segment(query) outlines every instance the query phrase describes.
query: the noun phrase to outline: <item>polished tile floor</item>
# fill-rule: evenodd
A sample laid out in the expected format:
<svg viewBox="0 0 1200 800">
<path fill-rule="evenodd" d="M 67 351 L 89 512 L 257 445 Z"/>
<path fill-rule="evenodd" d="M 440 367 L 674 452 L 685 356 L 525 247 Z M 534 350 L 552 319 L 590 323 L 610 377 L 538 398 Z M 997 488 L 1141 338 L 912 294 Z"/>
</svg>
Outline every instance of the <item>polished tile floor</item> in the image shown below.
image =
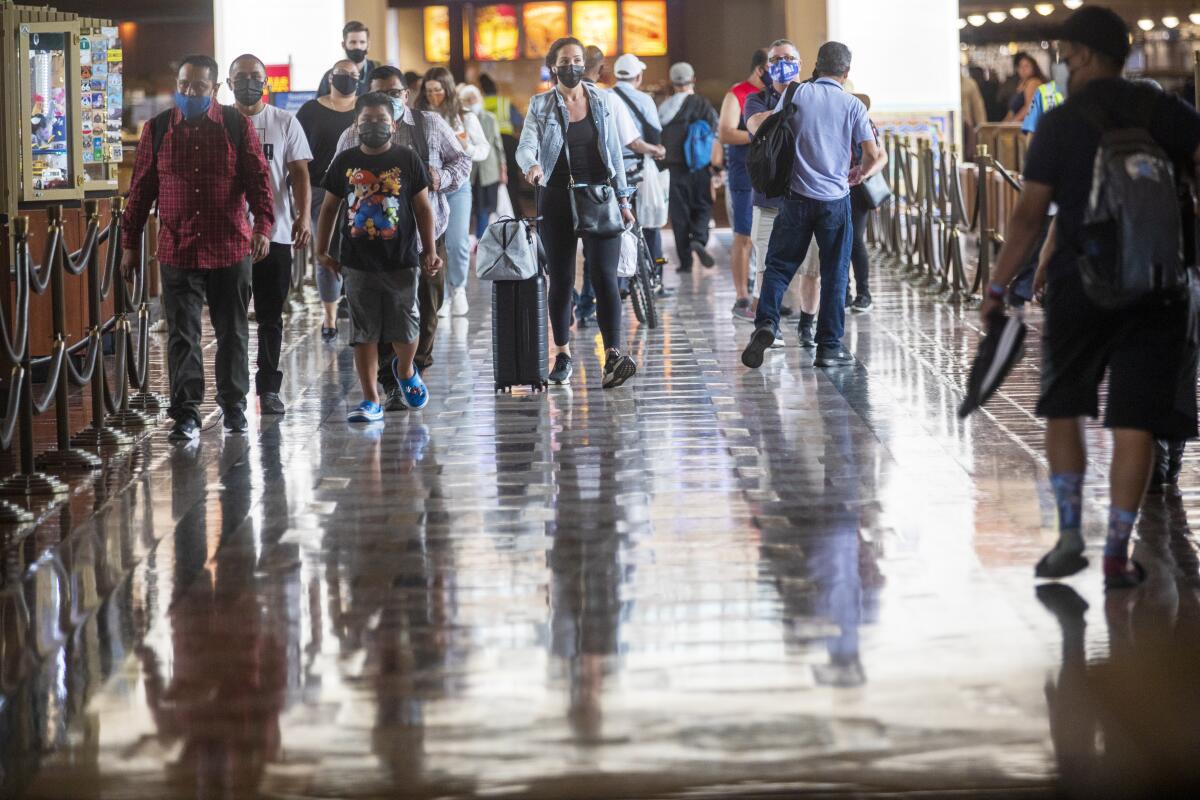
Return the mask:
<svg viewBox="0 0 1200 800">
<path fill-rule="evenodd" d="M 7 534 L 0 606 L 0 796 L 44 798 L 742 797 L 845 796 L 1138 796 L 1188 787 L 1200 777 L 1200 570 L 1187 516 L 1200 488 L 1192 463 L 1182 494 L 1148 501 L 1136 546 L 1152 577 L 1140 591 L 1104 596 L 1097 566 L 1065 585 L 1035 588 L 1031 564 L 1053 538 L 1053 513 L 1032 414 L 1036 352 L 986 414 L 961 423 L 954 414 L 975 337 L 973 316 L 937 304 L 879 269 L 874 313 L 849 319 L 846 343 L 861 359 L 856 368 L 818 372 L 792 338 L 755 373 L 737 362 L 750 328 L 731 322 L 728 272 L 697 269 L 665 303 L 662 327 L 628 334 L 642 373 L 627 389 L 601 391 L 595 327 L 583 332 L 573 387 L 513 396 L 493 395 L 485 295 L 475 286 L 473 316 L 444 323 L 426 411 L 390 414 L 383 426 L 348 427 L 343 415 L 358 398 L 349 351 L 320 343 L 313 318 L 295 320 L 288 336 L 286 418 L 253 420 L 249 437 L 224 437 L 218 423 L 191 447 L 169 447 L 163 429 L 118 457 L 33 530 Z M 1104 473 L 1089 483 L 1088 535 L 1099 546 Z"/>
</svg>

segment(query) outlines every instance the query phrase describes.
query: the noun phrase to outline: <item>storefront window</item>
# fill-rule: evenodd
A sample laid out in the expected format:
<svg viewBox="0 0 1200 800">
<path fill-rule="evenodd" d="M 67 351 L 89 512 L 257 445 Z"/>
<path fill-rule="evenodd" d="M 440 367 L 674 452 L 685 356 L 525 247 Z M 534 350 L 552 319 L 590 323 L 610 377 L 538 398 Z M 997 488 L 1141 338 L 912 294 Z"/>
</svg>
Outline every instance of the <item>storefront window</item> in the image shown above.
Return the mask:
<svg viewBox="0 0 1200 800">
<path fill-rule="evenodd" d="M 667 55 L 667 21 L 666 4 L 664 0 L 626 0 L 622 4 L 622 32 L 625 52 L 630 52 L 638 56 L 653 57 Z"/>
<path fill-rule="evenodd" d="M 505 4 L 486 6 L 477 9 L 475 13 L 475 35 L 474 58 L 479 61 L 508 61 L 517 59 L 519 55 L 519 30 L 516 6 Z"/>
<path fill-rule="evenodd" d="M 524 54 L 526 58 L 543 59 L 549 51 L 549 47 L 556 39 L 566 36 L 568 31 L 568 19 L 565 2 L 530 2 L 523 5 L 523 26 L 525 33 L 525 43 Z"/>
<path fill-rule="evenodd" d="M 617 2 L 613 0 L 576 0 L 572 6 L 572 35 L 585 43 L 597 46 L 607 56 L 611 57 L 617 55 Z"/>
<path fill-rule="evenodd" d="M 67 104 L 67 33 L 32 33 L 29 37 L 30 95 L 29 99 L 32 160 L 30 166 L 34 189 L 57 189 L 73 187 L 74 183 L 69 144 L 69 120 Z M 84 110 L 90 110 L 92 98 L 90 94 L 84 98 Z"/>
</svg>

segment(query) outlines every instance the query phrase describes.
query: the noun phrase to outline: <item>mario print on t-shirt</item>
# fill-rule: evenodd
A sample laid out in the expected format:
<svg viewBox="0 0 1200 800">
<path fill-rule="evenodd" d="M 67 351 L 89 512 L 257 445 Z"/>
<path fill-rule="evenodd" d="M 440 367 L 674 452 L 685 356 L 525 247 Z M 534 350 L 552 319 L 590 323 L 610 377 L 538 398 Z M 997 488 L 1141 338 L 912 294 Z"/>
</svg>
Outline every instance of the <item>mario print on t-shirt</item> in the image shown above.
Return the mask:
<svg viewBox="0 0 1200 800">
<path fill-rule="evenodd" d="M 390 169 L 378 176 L 366 169 L 357 168 L 348 170 L 347 176 L 351 191 L 347 199 L 348 212 L 351 220 L 351 237 L 358 238 L 388 240 L 395 239 L 398 233 L 402 170 L 398 168 Z"/>
</svg>

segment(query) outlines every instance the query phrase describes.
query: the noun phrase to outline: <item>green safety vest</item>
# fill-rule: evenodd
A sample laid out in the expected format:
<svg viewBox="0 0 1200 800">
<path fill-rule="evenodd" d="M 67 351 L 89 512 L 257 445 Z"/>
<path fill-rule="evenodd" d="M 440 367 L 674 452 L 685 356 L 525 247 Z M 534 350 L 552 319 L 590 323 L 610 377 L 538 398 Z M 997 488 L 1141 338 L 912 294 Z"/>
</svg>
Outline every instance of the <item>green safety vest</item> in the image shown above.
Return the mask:
<svg viewBox="0 0 1200 800">
<path fill-rule="evenodd" d="M 1058 91 L 1055 81 L 1050 81 L 1041 85 L 1038 90 L 1041 96 L 1043 112 L 1047 112 L 1062 104 L 1064 100 L 1062 93 Z"/>
<path fill-rule="evenodd" d="M 494 115 L 499 123 L 501 135 L 512 135 L 514 131 L 511 115 L 511 100 L 504 95 L 484 97 L 484 109 Z"/>
</svg>

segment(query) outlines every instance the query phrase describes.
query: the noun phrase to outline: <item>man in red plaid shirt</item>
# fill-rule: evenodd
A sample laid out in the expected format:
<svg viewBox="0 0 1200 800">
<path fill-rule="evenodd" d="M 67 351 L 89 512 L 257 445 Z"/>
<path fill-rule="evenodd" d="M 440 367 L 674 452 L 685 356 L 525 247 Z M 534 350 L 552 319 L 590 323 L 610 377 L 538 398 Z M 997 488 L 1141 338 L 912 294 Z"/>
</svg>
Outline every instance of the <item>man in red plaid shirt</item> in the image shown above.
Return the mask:
<svg viewBox="0 0 1200 800">
<path fill-rule="evenodd" d="M 171 393 L 169 415 L 176 421 L 169 438 L 173 441 L 190 441 L 198 437 L 205 381 L 201 340 L 201 315 L 206 299 L 217 342 L 215 378 L 226 431 L 243 434 L 247 425 L 244 411 L 249 384 L 247 309 L 251 293 L 251 264 L 266 257 L 275 220 L 268 168 L 254 126 L 234 108 L 217 104 L 218 66 L 209 56 L 190 56 L 184 59 L 177 76 L 176 107 L 146 123 L 139 143 L 122 230 L 123 268 L 130 272 L 140 257 L 141 235 L 151 208 L 157 201 L 160 227 L 157 255 L 162 271 L 162 307 L 169 330 L 168 365 Z M 253 230 L 247 212 L 247 202 L 253 217 Z"/>
</svg>

